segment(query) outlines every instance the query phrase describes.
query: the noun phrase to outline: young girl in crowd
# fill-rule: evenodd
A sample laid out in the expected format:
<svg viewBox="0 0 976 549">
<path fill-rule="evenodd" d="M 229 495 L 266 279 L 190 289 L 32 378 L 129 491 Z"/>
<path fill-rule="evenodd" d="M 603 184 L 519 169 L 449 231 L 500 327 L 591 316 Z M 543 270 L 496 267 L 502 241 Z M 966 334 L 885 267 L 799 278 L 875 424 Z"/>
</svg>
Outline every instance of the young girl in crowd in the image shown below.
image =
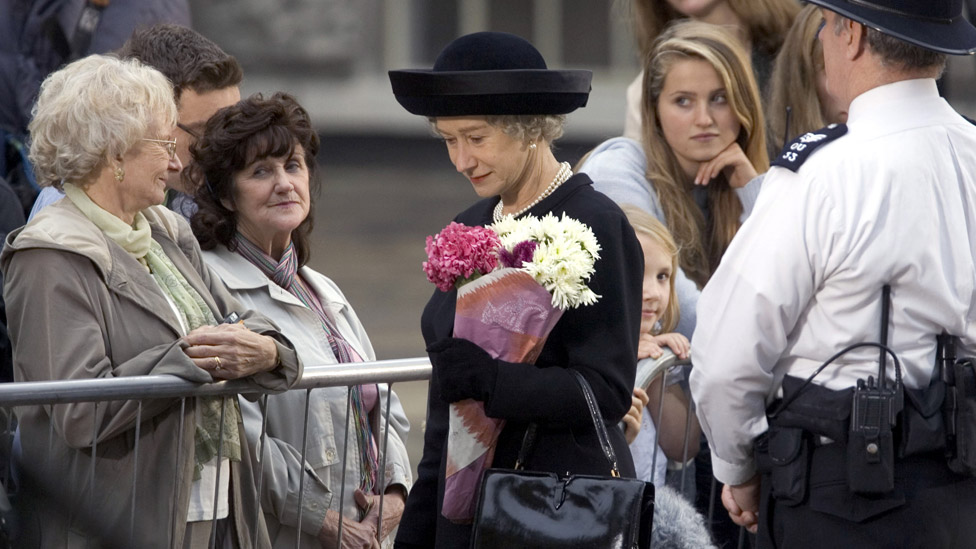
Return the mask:
<svg viewBox="0 0 976 549">
<path fill-rule="evenodd" d="M 683 463 L 697 455 L 700 428 L 693 414 L 689 415 L 689 397 L 678 383 L 683 379 L 681 367 L 673 367 L 664 375 L 656 376 L 646 389 L 638 387 L 634 391 L 634 397 L 645 403 L 639 433 L 629 425 L 626 433 L 634 460 L 638 478 L 654 482 L 659 488 L 663 483 L 668 459 Z M 663 355 L 663 348 L 667 346 L 679 359 L 687 359 L 691 353 L 689 339 L 674 330 L 679 316 L 673 275 L 677 269 L 678 248 L 666 227 L 648 213 L 633 205 L 626 204 L 621 207 L 635 231 L 643 253 L 645 269 L 643 282 L 642 309 L 638 359 L 656 360 Z M 685 443 L 686 421 L 692 421 L 687 439 L 691 442 L 688 452 L 684 451 Z M 666 387 L 662 395 L 662 383 Z"/>
<path fill-rule="evenodd" d="M 680 269 L 675 280 L 681 316 L 677 331 L 690 338 L 694 329 L 697 298 L 740 225 L 751 210 L 759 191 L 758 184 L 747 184 L 768 167 L 765 126 L 759 92 L 745 52 L 735 37 L 719 26 L 689 21 L 676 23 L 661 35 L 644 65 L 643 142 L 625 138 L 612 138 L 595 148 L 580 168 L 594 180 L 594 187 L 621 204 L 633 203 L 665 224 L 678 244 Z"/>
<path fill-rule="evenodd" d="M 784 38 L 801 7 L 796 0 L 632 0 L 634 31 L 642 60 L 646 60 L 656 41 L 669 24 L 682 18 L 724 26 L 732 31 L 750 56 L 751 65 L 761 89 L 765 90 L 773 67 L 773 62 L 783 43 Z M 627 89 L 627 111 L 625 121 L 624 136 L 639 140 L 641 136 L 641 102 L 643 91 L 641 73 Z"/>
<path fill-rule="evenodd" d="M 776 60 L 770 80 L 770 92 L 766 108 L 772 155 L 781 150 L 784 144 L 805 133 L 817 130 L 831 123 L 844 123 L 847 119 L 847 111 L 827 92 L 825 70 L 822 46 L 817 36 L 822 20 L 819 7 L 810 4 L 800 12 L 786 37 L 781 50 Z M 789 125 L 787 129 L 787 107 L 790 107 Z"/>
</svg>

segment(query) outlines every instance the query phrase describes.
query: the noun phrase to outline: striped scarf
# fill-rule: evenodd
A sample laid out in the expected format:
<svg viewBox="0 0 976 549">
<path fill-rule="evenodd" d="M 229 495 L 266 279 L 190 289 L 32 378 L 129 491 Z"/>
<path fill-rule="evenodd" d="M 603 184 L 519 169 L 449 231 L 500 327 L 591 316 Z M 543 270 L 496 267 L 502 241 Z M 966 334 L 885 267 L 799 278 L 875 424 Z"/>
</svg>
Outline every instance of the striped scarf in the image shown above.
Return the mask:
<svg viewBox="0 0 976 549">
<path fill-rule="evenodd" d="M 294 296 L 318 316 L 322 330 L 326 336 L 334 355 L 339 363 L 362 362 L 362 358 L 340 333 L 322 305 L 320 300 L 298 273 L 298 257 L 292 242 L 282 254 L 280 261 L 276 261 L 238 232 L 235 238 L 236 252 L 255 266 L 266 276 L 276 284 Z M 366 493 L 372 493 L 376 485 L 378 462 L 377 450 L 364 401 L 362 386 L 354 386 L 351 390 L 352 408 L 361 465 L 361 477 L 359 487 Z"/>
</svg>

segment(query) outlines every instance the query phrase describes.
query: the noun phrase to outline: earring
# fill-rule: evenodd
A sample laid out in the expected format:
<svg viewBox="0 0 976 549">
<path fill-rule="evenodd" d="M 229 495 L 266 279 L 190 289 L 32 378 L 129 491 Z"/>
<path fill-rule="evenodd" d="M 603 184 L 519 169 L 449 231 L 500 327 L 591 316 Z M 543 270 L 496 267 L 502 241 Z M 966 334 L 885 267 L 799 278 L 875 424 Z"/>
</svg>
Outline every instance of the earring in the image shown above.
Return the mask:
<svg viewBox="0 0 976 549">
<path fill-rule="evenodd" d="M 537 144 L 536 143 L 532 143 L 529 145 L 529 149 L 535 150 L 537 148 Z"/>
<path fill-rule="evenodd" d="M 114 172 L 114 176 L 117 181 L 121 183 L 124 179 L 125 174 L 124 169 L 120 166 L 116 167 Z"/>
</svg>

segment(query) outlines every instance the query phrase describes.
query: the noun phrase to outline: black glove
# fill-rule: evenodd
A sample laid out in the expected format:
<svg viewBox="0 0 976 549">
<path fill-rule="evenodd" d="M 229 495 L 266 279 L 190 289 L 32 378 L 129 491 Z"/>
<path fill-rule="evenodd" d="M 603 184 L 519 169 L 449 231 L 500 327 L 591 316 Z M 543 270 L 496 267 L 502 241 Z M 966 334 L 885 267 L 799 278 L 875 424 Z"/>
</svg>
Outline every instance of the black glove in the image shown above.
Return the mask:
<svg viewBox="0 0 976 549">
<path fill-rule="evenodd" d="M 426 347 L 434 371 L 431 380 L 431 389 L 445 402 L 450 403 L 468 399 L 487 401 L 494 385 L 497 374 L 497 362 L 487 352 L 471 341 L 459 338 L 445 338 Z"/>
</svg>

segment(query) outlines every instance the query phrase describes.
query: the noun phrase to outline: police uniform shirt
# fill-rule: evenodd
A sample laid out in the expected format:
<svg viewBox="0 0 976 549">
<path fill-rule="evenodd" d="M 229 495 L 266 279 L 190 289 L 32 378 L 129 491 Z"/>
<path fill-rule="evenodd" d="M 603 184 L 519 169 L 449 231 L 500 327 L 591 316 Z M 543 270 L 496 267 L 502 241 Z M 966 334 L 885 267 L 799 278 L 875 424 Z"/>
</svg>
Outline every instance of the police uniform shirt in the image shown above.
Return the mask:
<svg viewBox="0 0 976 549">
<path fill-rule="evenodd" d="M 893 288 L 889 341 L 902 363 L 906 387 L 926 387 L 934 374 L 935 336 L 944 329 L 962 339 L 960 354 L 976 349 L 974 289 L 976 274 L 976 129 L 939 97 L 934 79 L 919 79 L 885 85 L 861 94 L 850 104 L 847 134 L 821 145 L 795 172 L 776 166 L 769 171 L 752 216 L 739 231 L 700 298 L 692 351 L 693 369 L 689 380 L 701 423 L 710 444 L 715 477 L 728 484 L 744 483 L 755 474 L 751 441 L 767 429 L 765 406 L 775 398 L 784 375 L 806 378 L 831 355 L 853 343 L 879 341 L 881 288 L 886 282 Z M 818 375 L 814 382 L 835 389 L 850 387 L 859 379 L 878 374 L 878 349 L 864 348 L 850 352 Z"/>
</svg>

